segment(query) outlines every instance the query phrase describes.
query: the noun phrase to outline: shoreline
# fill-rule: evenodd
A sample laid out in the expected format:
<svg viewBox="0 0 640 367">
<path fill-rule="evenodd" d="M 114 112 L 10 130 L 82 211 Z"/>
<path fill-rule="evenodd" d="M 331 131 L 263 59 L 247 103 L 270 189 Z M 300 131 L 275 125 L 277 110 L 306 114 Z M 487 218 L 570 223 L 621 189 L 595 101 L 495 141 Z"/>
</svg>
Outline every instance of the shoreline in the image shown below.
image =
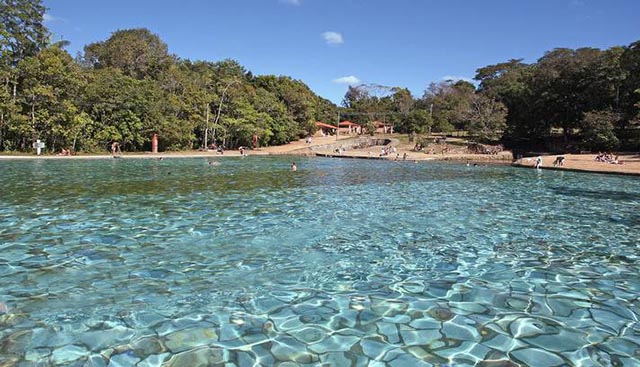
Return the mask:
<svg viewBox="0 0 640 367">
<path fill-rule="evenodd" d="M 380 151 L 383 146 L 373 146 L 357 149 L 346 149 L 338 153 L 333 150 L 363 138 L 362 136 L 338 136 L 314 137 L 312 143 L 308 143 L 304 138 L 284 145 L 259 148 L 254 150 L 249 149 L 245 150 L 245 156 L 275 156 L 279 155 L 302 156 L 312 156 L 328 158 L 371 159 L 394 161 L 412 161 L 464 163 L 487 165 L 510 165 L 517 168 L 534 168 L 535 158 L 531 157 L 523 158 L 514 162 L 510 151 L 503 151 L 496 155 L 464 153 L 460 151 L 446 154 L 427 154 L 423 151 L 417 152 L 413 150 L 413 146 L 406 143 L 399 143 L 398 135 L 374 137 L 380 139 L 391 139 L 395 140 L 389 145 L 396 147 L 394 153 L 384 156 L 374 153 Z M 612 164 L 595 161 L 595 154 L 542 155 L 542 169 L 547 170 L 640 176 L 640 154 L 632 153 L 619 154 L 619 159 L 622 164 Z M 158 160 L 180 158 L 193 158 L 222 159 L 226 157 L 241 157 L 239 150 L 227 150 L 222 154 L 212 151 L 187 151 L 152 153 L 148 152 L 125 153 L 116 157 L 123 159 L 154 159 Z M 57 155 L 13 154 L 0 154 L 0 161 L 23 160 L 70 160 L 115 159 L 111 154 L 84 154 L 68 156 Z M 563 166 L 553 167 L 551 163 L 559 156 L 565 157 Z"/>
<path fill-rule="evenodd" d="M 581 172 L 586 173 L 590 173 L 612 175 L 635 176 L 640 176 L 640 172 L 629 172 L 606 170 L 594 170 L 574 168 L 554 167 L 540 167 L 541 170 L 556 171 Z M 535 167 L 514 163 L 510 165 L 517 168 L 535 169 Z"/>
<path fill-rule="evenodd" d="M 468 154 L 458 155 L 446 155 L 442 156 L 436 155 L 408 156 L 406 160 L 388 156 L 371 156 L 363 154 L 342 154 L 326 152 L 314 152 L 293 150 L 282 152 L 250 151 L 245 157 L 257 156 L 261 157 L 274 156 L 301 156 L 325 158 L 359 159 L 370 160 L 380 160 L 400 162 L 441 162 L 463 164 L 468 163 L 484 165 L 509 165 L 516 168 L 535 169 L 533 163 L 525 162 L 514 162 L 509 159 L 496 159 L 486 155 L 472 155 Z M 153 159 L 157 160 L 189 158 L 214 158 L 223 159 L 227 157 L 243 157 L 236 151 L 230 151 L 220 155 L 212 151 L 210 152 L 195 152 L 150 153 L 141 153 L 126 154 L 115 157 L 108 155 L 80 155 L 68 156 L 46 155 L 0 155 L 0 161 L 53 160 L 92 160 L 127 159 Z M 564 167 L 540 166 L 541 170 L 577 172 L 640 177 L 640 159 L 636 162 L 631 162 L 620 165 L 616 165 L 599 162 L 594 162 L 595 166 L 585 167 L 578 163 L 594 155 L 570 155 L 574 158 L 578 156 L 584 158 L 572 163 L 568 158 Z"/>
<path fill-rule="evenodd" d="M 619 157 L 621 164 L 614 164 L 594 161 L 596 154 L 576 154 L 552 155 L 542 156 L 543 163 L 540 169 L 545 170 L 579 172 L 633 176 L 640 176 L 640 154 L 625 153 L 627 154 L 620 154 Z M 510 164 L 514 167 L 521 168 L 535 169 L 535 158 L 530 157 L 524 158 Z M 565 157 L 564 165 L 560 166 L 553 166 L 552 163 L 559 156 Z"/>
</svg>

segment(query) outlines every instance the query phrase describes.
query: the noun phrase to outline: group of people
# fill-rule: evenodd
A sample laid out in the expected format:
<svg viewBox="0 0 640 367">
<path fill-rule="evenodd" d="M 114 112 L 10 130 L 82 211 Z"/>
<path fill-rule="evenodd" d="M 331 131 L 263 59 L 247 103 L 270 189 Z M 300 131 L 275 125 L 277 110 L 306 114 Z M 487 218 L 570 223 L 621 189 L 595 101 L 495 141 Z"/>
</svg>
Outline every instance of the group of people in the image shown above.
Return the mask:
<svg viewBox="0 0 640 367">
<path fill-rule="evenodd" d="M 565 161 L 565 157 L 563 156 L 557 156 L 554 161 L 553 163 L 553 167 L 564 166 Z M 541 169 L 543 161 L 542 156 L 537 156 L 534 161 L 534 168 L 539 169 Z M 527 161 L 530 158 L 526 158 Z M 518 158 L 521 159 L 523 158 Z"/>
<path fill-rule="evenodd" d="M 609 152 L 610 153 L 604 152 L 600 152 L 595 158 L 596 163 L 597 162 L 601 162 L 613 164 L 622 164 L 622 162 L 618 160 L 618 155 L 614 156 L 613 153 Z"/>
<path fill-rule="evenodd" d="M 224 154 L 224 147 L 221 145 L 217 145 L 214 141 L 213 143 L 209 145 L 208 149 L 211 150 L 215 151 L 218 154 Z"/>
<path fill-rule="evenodd" d="M 396 154 L 397 151 L 395 147 L 393 146 L 383 146 L 381 149 L 380 157 L 387 156 L 390 154 Z"/>
<path fill-rule="evenodd" d="M 70 150 L 65 148 L 62 148 L 61 152 L 57 155 L 62 156 L 70 156 L 71 154 Z"/>
</svg>

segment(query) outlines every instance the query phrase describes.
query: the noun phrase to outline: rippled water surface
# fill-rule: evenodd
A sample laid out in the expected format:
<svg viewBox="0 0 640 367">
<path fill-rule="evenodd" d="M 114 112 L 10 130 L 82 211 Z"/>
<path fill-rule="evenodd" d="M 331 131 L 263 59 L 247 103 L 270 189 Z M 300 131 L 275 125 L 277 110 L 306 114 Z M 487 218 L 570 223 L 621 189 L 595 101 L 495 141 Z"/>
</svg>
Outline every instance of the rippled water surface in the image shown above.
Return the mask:
<svg viewBox="0 0 640 367">
<path fill-rule="evenodd" d="M 300 158 L 297 172 L 289 172 L 289 158 L 222 158 L 219 165 L 209 165 L 205 159 L 153 159 L 0 161 L 0 366 L 13 366 L 518 366 L 640 366 L 640 264 L 640 179 L 627 177 L 448 164 Z"/>
</svg>

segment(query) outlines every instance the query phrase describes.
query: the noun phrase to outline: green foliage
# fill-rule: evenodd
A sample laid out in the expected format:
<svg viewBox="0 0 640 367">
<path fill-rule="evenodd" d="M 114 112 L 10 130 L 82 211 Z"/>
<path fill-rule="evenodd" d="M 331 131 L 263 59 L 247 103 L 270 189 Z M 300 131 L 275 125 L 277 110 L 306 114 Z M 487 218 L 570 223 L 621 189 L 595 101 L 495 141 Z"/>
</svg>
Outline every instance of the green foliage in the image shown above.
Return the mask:
<svg viewBox="0 0 640 367">
<path fill-rule="evenodd" d="M 0 0 L 0 49 L 2 56 L 2 65 L 15 67 L 22 59 L 29 57 L 34 56 L 48 44 L 49 33 L 43 22 L 43 17 L 46 10 L 41 0 Z"/>
<path fill-rule="evenodd" d="M 636 42 L 627 47 L 613 47 L 607 50 L 591 48 L 569 49 L 556 49 L 547 53 L 534 64 L 525 65 L 519 59 L 478 69 L 476 79 L 480 82 L 479 93 L 492 97 L 505 104 L 508 110 L 503 140 L 509 145 L 515 147 L 541 146 L 555 138 L 551 131 L 561 131 L 566 146 L 579 145 L 586 149 L 596 149 L 603 144 L 609 146 L 615 145 L 614 132 L 625 134 L 625 130 L 631 129 L 638 108 L 633 105 L 637 102 L 633 91 L 640 87 L 640 44 Z M 587 112 L 610 110 L 622 116 L 614 122 L 613 130 L 597 130 L 583 119 Z M 603 139 L 610 143 L 603 143 Z M 586 127 L 590 132 L 584 131 Z"/>
<path fill-rule="evenodd" d="M 358 86 L 350 86 L 343 100 L 344 110 L 341 111 L 341 115 L 348 116 L 349 120 L 364 126 L 369 122 L 379 120 L 391 122 L 397 122 L 399 115 L 406 115 L 412 108 L 414 102 L 408 90 L 396 87 L 394 88 L 376 84 L 363 84 Z"/>
<path fill-rule="evenodd" d="M 97 124 L 93 125 L 95 129 L 91 134 L 95 140 L 94 144 L 106 148 L 110 141 L 119 141 L 127 149 L 141 149 L 143 144 L 150 139 L 151 133 L 155 131 L 154 125 L 158 116 L 158 105 L 162 103 L 162 92 L 157 84 L 150 80 L 137 80 L 123 74 L 119 69 L 106 68 L 97 70 L 92 74 L 93 80 L 86 89 L 84 103 L 90 107 L 89 113 L 91 117 Z"/>
<path fill-rule="evenodd" d="M 620 115 L 610 111 L 594 111 L 585 113 L 581 121 L 581 125 L 582 145 L 583 149 L 603 151 L 612 151 L 618 148 L 619 144 L 619 140 L 614 133 L 614 127 L 620 119 Z"/>
<path fill-rule="evenodd" d="M 65 51 L 54 46 L 43 50 L 35 56 L 26 58 L 19 63 L 18 68 L 22 81 L 18 90 L 18 94 L 23 114 L 27 115 L 28 119 L 22 121 L 21 133 L 35 139 L 42 139 L 52 151 L 73 143 L 66 130 L 79 112 L 77 107 L 78 99 L 86 84 L 79 67 Z"/>
<path fill-rule="evenodd" d="M 369 135 L 373 136 L 375 135 L 376 127 L 375 123 L 372 121 L 367 121 L 362 125 L 364 129 Z"/>
<path fill-rule="evenodd" d="M 620 67 L 624 77 L 619 83 L 619 108 L 626 118 L 632 119 L 637 115 L 640 108 L 640 95 L 638 91 L 640 88 L 640 40 L 630 44 L 629 46 L 623 48 L 622 54 L 620 57 Z"/>
<path fill-rule="evenodd" d="M 432 128 L 432 132 L 451 133 L 454 129 L 454 127 L 445 116 L 437 116 L 435 117 L 434 118 Z"/>
<path fill-rule="evenodd" d="M 254 84 L 258 90 L 262 89 L 276 98 L 269 98 L 269 111 L 265 111 L 265 105 L 261 104 L 263 112 L 275 112 L 274 121 L 271 128 L 274 134 L 269 143 L 280 144 L 288 142 L 294 139 L 312 134 L 316 130 L 315 121 L 332 121 L 337 115 L 337 108 L 330 102 L 317 96 L 303 82 L 286 77 L 278 77 L 271 75 L 259 76 L 254 79 Z"/>
<path fill-rule="evenodd" d="M 471 102 L 465 116 L 467 132 L 478 137 L 480 141 L 492 142 L 500 139 L 502 133 L 506 126 L 506 121 L 507 109 L 504 104 L 484 95 L 476 94 L 471 98 Z"/>
<path fill-rule="evenodd" d="M 156 35 L 145 29 L 131 29 L 129 30 L 117 30 L 107 41 L 88 44 L 85 48 L 84 61 L 93 68 L 118 68 L 126 75 L 137 79 L 142 79 L 146 77 L 156 78 L 163 72 L 167 70 L 174 60 L 168 53 L 167 45 Z"/>
<path fill-rule="evenodd" d="M 419 109 L 409 112 L 405 118 L 401 119 L 397 127 L 398 132 L 407 133 L 415 133 L 420 134 L 427 133 L 432 128 L 431 119 L 428 112 L 424 110 Z"/>
<path fill-rule="evenodd" d="M 261 145 L 283 144 L 316 131 L 315 120 L 327 121 L 337 115 L 337 108 L 331 102 L 316 95 L 302 82 L 287 77 L 265 76 L 255 77 L 237 62 L 229 59 L 218 62 L 179 60 L 169 54 L 166 44 L 156 35 L 145 29 L 118 30 L 107 40 L 87 45 L 79 62 L 75 61 L 61 47 L 63 43 L 48 47 L 40 39 L 46 40 L 47 32 L 41 23 L 44 10 L 39 1 L 5 1 L 0 4 L 4 23 L 0 30 L 0 48 L 2 55 L 0 66 L 0 79 L 3 83 L 0 89 L 0 150 L 29 150 L 33 139 L 43 139 L 50 150 L 69 148 L 75 151 L 103 151 L 109 149 L 111 142 L 118 141 L 125 150 L 146 150 L 153 133 L 159 134 L 160 148 L 166 150 L 192 149 L 215 141 L 229 148 L 250 145 L 254 134 L 259 136 Z M 33 23 L 24 22 L 31 16 Z"/>
<path fill-rule="evenodd" d="M 8 150 L 23 149 L 27 144 L 27 136 L 32 133 L 28 120 L 22 109 L 22 99 L 18 94 L 20 72 L 17 65 L 27 58 L 34 56 L 47 45 L 49 34 L 43 23 L 43 18 L 45 10 L 41 0 L 0 0 L 0 150 Z"/>
<path fill-rule="evenodd" d="M 374 120 L 392 124 L 397 132 L 412 133 L 447 132 L 464 128 L 481 140 L 502 140 L 512 145 L 544 143 L 553 137 L 552 131 L 562 131 L 567 144 L 581 139 L 583 148 L 610 148 L 618 145 L 619 137 L 635 134 L 640 116 L 640 41 L 624 46 L 602 50 L 591 48 L 552 50 L 530 66 L 516 59 L 477 69 L 478 88 L 466 81 L 449 81 L 431 85 L 421 98 L 414 98 L 407 88 L 371 84 L 349 87 L 341 108 L 315 94 L 303 82 L 284 76 L 255 76 L 236 61 L 228 59 L 216 62 L 181 60 L 168 53 L 168 47 L 157 35 L 146 29 L 117 30 L 106 40 L 87 45 L 79 60 L 74 60 L 63 48 L 65 41 L 49 44 L 49 33 L 43 23 L 45 9 L 41 0 L 0 0 L 0 151 L 30 149 L 33 140 L 42 139 L 49 150 L 104 151 L 116 140 L 126 150 L 148 150 L 151 136 L 158 133 L 161 150 L 193 149 L 215 142 L 229 148 L 251 145 L 252 137 L 258 134 L 261 145 L 283 144 L 316 132 L 315 121 L 337 123 L 338 117 L 362 124 L 371 134 L 375 129 Z"/>
<path fill-rule="evenodd" d="M 438 84 L 432 83 L 423 97 L 423 105 L 428 105 L 433 117 L 433 131 L 440 132 L 449 132 L 455 129 L 465 129 L 466 117 L 470 108 L 471 101 L 474 95 L 474 89 L 473 85 L 467 82 L 461 81 L 455 83 L 448 81 Z"/>
</svg>

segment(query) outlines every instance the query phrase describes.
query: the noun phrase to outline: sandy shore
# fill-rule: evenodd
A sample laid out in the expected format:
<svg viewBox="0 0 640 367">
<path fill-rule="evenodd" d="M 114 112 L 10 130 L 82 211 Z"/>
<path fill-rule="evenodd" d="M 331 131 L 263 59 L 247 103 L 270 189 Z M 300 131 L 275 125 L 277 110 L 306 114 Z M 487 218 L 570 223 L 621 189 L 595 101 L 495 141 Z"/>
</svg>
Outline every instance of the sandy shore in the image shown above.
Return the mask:
<svg viewBox="0 0 640 367">
<path fill-rule="evenodd" d="M 395 142 L 396 153 L 380 157 L 381 146 L 374 146 L 362 149 L 349 149 L 337 154 L 331 145 L 338 146 L 349 142 L 354 136 L 326 137 L 314 137 L 311 143 L 307 143 L 303 138 L 285 145 L 260 148 L 255 150 L 245 150 L 246 155 L 304 155 L 311 156 L 315 155 L 337 157 L 396 160 L 396 155 L 401 161 L 406 153 L 406 160 L 426 161 L 433 160 L 449 161 L 511 164 L 513 156 L 507 150 L 496 155 L 468 154 L 457 152 L 442 154 L 428 154 L 424 152 L 414 152 L 411 145 Z M 578 155 L 574 154 L 565 154 L 564 166 L 552 167 L 557 155 L 551 155 L 543 156 L 542 169 L 549 169 L 580 171 L 634 175 L 640 175 L 640 154 L 627 154 L 619 155 L 619 160 L 623 164 L 612 164 L 595 161 L 595 154 Z M 121 158 L 142 158 L 155 159 L 201 157 L 235 157 L 240 156 L 239 150 L 227 150 L 221 155 L 214 151 L 165 152 L 156 154 L 148 153 L 125 153 Z M 44 159 L 114 159 L 110 154 L 82 154 L 73 156 L 12 154 L 13 155 L 0 155 L 0 160 Z M 516 167 L 533 168 L 535 163 L 535 157 L 521 159 L 522 160 L 512 164 Z M 386 139 L 394 136 L 385 136 Z"/>
<path fill-rule="evenodd" d="M 303 138 L 285 145 L 260 148 L 253 150 L 245 150 L 245 155 L 262 155 L 285 154 L 303 154 L 302 150 L 311 146 L 331 144 L 336 142 L 336 137 L 321 137 L 314 138 L 312 144 L 307 144 Z M 197 151 L 163 152 L 155 154 L 148 152 L 125 153 L 119 157 L 126 158 L 146 158 L 150 159 L 208 157 L 235 157 L 240 156 L 240 150 L 227 150 L 220 154 L 213 150 L 204 151 L 199 150 Z M 46 154 L 38 156 L 34 154 L 0 154 L 0 160 L 39 159 L 113 159 L 113 156 L 109 154 L 81 154 L 70 156 L 66 156 Z M 340 140 L 345 140 L 350 137 L 341 137 Z"/>
<path fill-rule="evenodd" d="M 570 170 L 577 171 L 583 171 L 601 173 L 628 174 L 626 175 L 640 175 L 640 154 L 622 154 L 617 157 L 621 164 L 613 164 L 595 161 L 596 154 L 564 154 L 565 160 L 563 166 L 553 167 L 553 163 L 559 155 L 542 156 L 542 169 Z M 532 168 L 534 168 L 535 162 L 535 157 L 525 158 L 518 162 L 514 163 L 514 166 Z"/>
</svg>

